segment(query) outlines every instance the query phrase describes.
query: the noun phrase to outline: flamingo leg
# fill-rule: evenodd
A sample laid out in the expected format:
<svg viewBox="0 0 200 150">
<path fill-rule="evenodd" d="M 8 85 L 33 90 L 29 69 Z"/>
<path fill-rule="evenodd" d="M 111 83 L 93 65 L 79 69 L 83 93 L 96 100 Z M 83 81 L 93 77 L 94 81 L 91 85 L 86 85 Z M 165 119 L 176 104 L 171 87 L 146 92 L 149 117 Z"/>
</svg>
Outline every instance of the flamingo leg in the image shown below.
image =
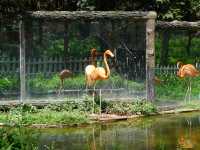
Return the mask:
<svg viewBox="0 0 200 150">
<path fill-rule="evenodd" d="M 189 104 L 191 100 L 191 79 L 189 79 Z"/>
<path fill-rule="evenodd" d="M 94 113 L 95 101 L 95 88 L 96 84 L 94 84 L 93 95 L 93 110 L 92 111 L 94 115 Z"/>
<path fill-rule="evenodd" d="M 86 96 L 88 92 L 88 85 L 86 83 Z"/>
<path fill-rule="evenodd" d="M 100 116 L 101 114 L 101 99 L 102 97 L 101 88 L 99 92 L 100 98 Z"/>
<path fill-rule="evenodd" d="M 62 88 L 63 88 L 64 81 L 65 80 L 61 79 L 61 83 L 60 88 L 58 92 L 58 96 L 60 96 Z"/>
<path fill-rule="evenodd" d="M 184 100 L 186 104 L 188 95 L 189 89 L 189 84 L 187 82 L 186 80 L 187 89 Z"/>
</svg>

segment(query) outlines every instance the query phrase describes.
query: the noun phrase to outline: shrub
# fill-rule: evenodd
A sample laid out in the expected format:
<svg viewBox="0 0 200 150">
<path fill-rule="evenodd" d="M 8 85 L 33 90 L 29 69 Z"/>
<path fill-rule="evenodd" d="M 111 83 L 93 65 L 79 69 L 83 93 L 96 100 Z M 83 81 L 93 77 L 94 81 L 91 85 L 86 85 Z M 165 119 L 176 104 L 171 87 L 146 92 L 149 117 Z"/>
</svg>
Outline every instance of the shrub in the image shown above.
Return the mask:
<svg viewBox="0 0 200 150">
<path fill-rule="evenodd" d="M 126 115 L 137 114 L 141 114 L 148 115 L 152 113 L 156 113 L 157 111 L 157 109 L 155 105 L 149 102 L 145 101 L 137 101 L 132 103 L 122 102 L 109 104 L 111 105 L 107 107 L 107 112 L 110 113 L 115 113 L 121 115 Z"/>
<path fill-rule="evenodd" d="M 152 113 L 156 113 L 157 111 L 157 109 L 155 105 L 149 102 L 145 102 L 144 104 L 143 102 L 143 106 L 141 112 L 143 114 L 148 115 Z"/>
<path fill-rule="evenodd" d="M 131 109 L 129 108 L 131 108 L 129 103 L 120 102 L 118 103 L 114 103 L 110 104 L 108 108 L 107 109 L 108 114 L 109 113 L 113 113 L 121 115 L 131 114 Z"/>
<path fill-rule="evenodd" d="M 29 150 L 36 149 L 38 146 L 37 140 L 39 135 L 39 134 L 34 133 L 30 130 L 18 128 L 1 128 L 0 131 L 0 148 L 3 150 L 24 150 L 31 149 Z"/>
<path fill-rule="evenodd" d="M 0 91 L 5 91 L 12 90 L 10 91 L 15 90 L 13 91 L 19 90 L 20 85 L 19 82 L 19 77 L 15 76 L 5 76 L 7 77 L 4 76 L 0 76 Z"/>
</svg>

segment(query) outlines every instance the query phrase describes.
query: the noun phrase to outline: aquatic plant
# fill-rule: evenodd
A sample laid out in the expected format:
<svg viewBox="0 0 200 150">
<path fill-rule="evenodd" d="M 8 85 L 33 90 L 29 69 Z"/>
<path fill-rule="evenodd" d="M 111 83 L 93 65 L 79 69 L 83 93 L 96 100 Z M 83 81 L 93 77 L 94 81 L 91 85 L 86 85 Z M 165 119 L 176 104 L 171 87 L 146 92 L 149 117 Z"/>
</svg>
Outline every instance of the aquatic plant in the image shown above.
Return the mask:
<svg viewBox="0 0 200 150">
<path fill-rule="evenodd" d="M 31 149 L 29 150 L 37 149 L 38 147 L 38 140 L 39 133 L 34 133 L 30 130 L 19 128 L 1 128 L 0 131 L 0 149 L 3 150 L 24 150 Z"/>
<path fill-rule="evenodd" d="M 40 132 L 33 129 L 28 128 L 16 127 L 18 128 L 3 127 L 5 128 L 0 128 L 0 150 L 36 150 L 40 148 L 44 149 L 53 150 L 54 148 L 54 143 L 50 143 L 47 145 L 43 145 L 39 144 L 39 138 L 41 133 Z"/>
</svg>

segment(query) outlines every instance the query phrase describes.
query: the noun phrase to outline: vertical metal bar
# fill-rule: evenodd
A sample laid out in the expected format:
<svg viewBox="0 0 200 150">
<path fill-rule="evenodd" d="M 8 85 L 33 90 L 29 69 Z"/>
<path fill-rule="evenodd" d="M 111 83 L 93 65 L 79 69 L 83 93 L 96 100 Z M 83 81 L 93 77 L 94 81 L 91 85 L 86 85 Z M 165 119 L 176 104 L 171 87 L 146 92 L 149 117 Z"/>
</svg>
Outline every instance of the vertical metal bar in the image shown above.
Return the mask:
<svg viewBox="0 0 200 150">
<path fill-rule="evenodd" d="M 24 27 L 24 23 L 21 19 L 19 25 L 20 46 L 20 101 L 21 103 L 25 100 L 26 94 L 25 77 L 25 40 Z"/>
<path fill-rule="evenodd" d="M 101 116 L 101 106 L 102 96 L 102 92 L 100 87 L 99 95 L 100 97 L 99 96 L 100 100 L 100 112 L 99 112 Z"/>
</svg>

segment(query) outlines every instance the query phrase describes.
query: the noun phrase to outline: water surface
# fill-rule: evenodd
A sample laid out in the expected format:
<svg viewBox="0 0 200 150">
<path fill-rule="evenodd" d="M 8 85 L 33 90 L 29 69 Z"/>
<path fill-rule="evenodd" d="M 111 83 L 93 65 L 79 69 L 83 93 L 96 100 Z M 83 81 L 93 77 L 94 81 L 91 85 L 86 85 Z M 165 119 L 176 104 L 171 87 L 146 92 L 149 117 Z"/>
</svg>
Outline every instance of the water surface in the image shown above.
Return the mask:
<svg viewBox="0 0 200 150">
<path fill-rule="evenodd" d="M 145 150 L 160 150 L 191 149 L 200 150 L 200 113 L 188 113 L 186 114 L 182 114 L 168 115 L 149 117 L 133 119 L 133 120 L 111 123 L 106 123 L 99 125 L 95 125 L 84 127 L 73 128 L 57 129 L 40 129 L 41 134 L 39 139 L 40 141 L 40 148 L 44 150 L 45 145 L 53 145 L 54 149 L 66 150 L 71 150 L 90 149 L 95 150 L 102 149 L 107 150 L 114 149 L 118 150 L 119 149 L 126 150 L 124 149 Z"/>
</svg>

